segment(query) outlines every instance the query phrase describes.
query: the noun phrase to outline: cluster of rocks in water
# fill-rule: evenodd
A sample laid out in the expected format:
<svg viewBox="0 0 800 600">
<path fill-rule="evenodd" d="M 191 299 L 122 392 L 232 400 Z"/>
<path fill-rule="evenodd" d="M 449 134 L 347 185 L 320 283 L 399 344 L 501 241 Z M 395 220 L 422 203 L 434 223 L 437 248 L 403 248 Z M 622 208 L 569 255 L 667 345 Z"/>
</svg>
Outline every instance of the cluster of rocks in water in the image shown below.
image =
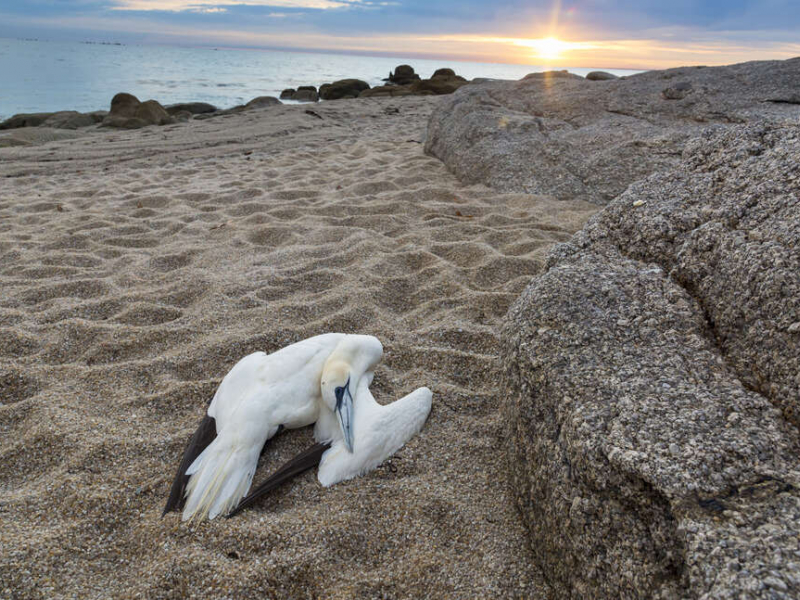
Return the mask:
<svg viewBox="0 0 800 600">
<path fill-rule="evenodd" d="M 296 89 L 292 88 L 284 89 L 280 96 L 281 99 L 306 102 L 315 102 L 319 100 L 333 100 L 349 98 L 402 96 L 415 95 L 439 95 L 450 94 L 469 82 L 449 68 L 442 68 L 435 71 L 429 79 L 422 79 L 410 65 L 398 65 L 385 81 L 386 85 L 371 87 L 367 82 L 357 79 L 346 79 L 323 84 L 318 89 L 314 86 L 302 86 Z"/>
<path fill-rule="evenodd" d="M 465 78 L 458 75 L 450 68 L 441 68 L 436 70 L 429 79 L 421 79 L 409 65 L 400 65 L 386 79 L 387 85 L 375 87 L 362 93 L 365 97 L 409 95 L 442 95 L 451 94 L 461 87 L 469 83 Z"/>
<path fill-rule="evenodd" d="M 552 248 L 546 266 L 509 310 L 502 333 L 502 401 L 511 481 L 537 563 L 559 598 L 796 598 L 800 593 L 800 118 L 800 62 L 800 58 L 720 67 L 670 69 L 593 83 L 565 72 L 536 73 L 519 81 L 476 83 L 436 108 L 429 123 L 426 149 L 466 182 L 480 182 L 500 190 L 586 200 L 605 207 L 568 242 Z"/>
<path fill-rule="evenodd" d="M 119 93 L 112 98 L 110 110 L 85 113 L 69 111 L 18 114 L 0 123 L 0 130 L 28 127 L 45 127 L 71 130 L 94 125 L 130 129 L 153 125 L 165 125 L 195 119 L 204 119 L 282 103 L 278 98 L 267 96 L 256 97 L 246 104 L 223 110 L 207 103 L 199 102 L 183 103 L 163 106 L 155 100 L 141 101 L 129 93 Z M 357 79 L 346 79 L 323 84 L 318 88 L 312 85 L 283 90 L 279 99 L 307 102 L 353 98 L 416 95 L 435 95 L 450 94 L 469 82 L 449 68 L 437 69 L 429 79 L 421 79 L 410 65 L 400 65 L 385 80 L 388 84 L 372 88 L 364 81 Z"/>
<path fill-rule="evenodd" d="M 216 116 L 239 113 L 248 110 L 282 104 L 277 98 L 266 96 L 257 97 L 245 104 L 222 110 L 208 103 L 202 102 L 181 103 L 164 106 L 155 100 L 140 101 L 136 96 L 126 93 L 118 93 L 112 99 L 109 111 L 96 111 L 88 113 L 81 113 L 74 111 L 64 111 L 49 113 L 27 113 L 15 115 L 0 124 L 0 130 L 14 129 L 26 127 L 40 127 L 71 130 L 94 125 L 127 129 L 136 129 L 151 125 L 166 125 L 196 119 L 206 119 Z"/>
</svg>

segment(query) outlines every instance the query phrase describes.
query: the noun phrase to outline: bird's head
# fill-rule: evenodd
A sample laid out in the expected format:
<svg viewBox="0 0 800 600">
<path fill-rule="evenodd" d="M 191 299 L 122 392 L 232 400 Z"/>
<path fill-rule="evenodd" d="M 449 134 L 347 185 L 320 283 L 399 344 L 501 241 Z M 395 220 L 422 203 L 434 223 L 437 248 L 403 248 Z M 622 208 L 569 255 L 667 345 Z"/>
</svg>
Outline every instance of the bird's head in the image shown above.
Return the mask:
<svg viewBox="0 0 800 600">
<path fill-rule="evenodd" d="M 348 335 L 339 344 L 329 357 L 323 368 L 321 380 L 321 391 L 323 404 L 335 414 L 339 423 L 347 450 L 353 452 L 353 434 L 354 396 L 362 378 L 369 377 L 367 384 L 371 383 L 372 371 L 382 357 L 383 348 L 379 340 L 373 336 L 359 335 Z"/>
<path fill-rule="evenodd" d="M 323 404 L 335 414 L 341 429 L 345 444 L 349 452 L 353 452 L 353 432 L 352 428 L 353 416 L 353 393 L 358 382 L 354 380 L 351 365 L 341 360 L 334 359 L 327 362 L 323 370 L 321 382 L 321 391 Z"/>
</svg>

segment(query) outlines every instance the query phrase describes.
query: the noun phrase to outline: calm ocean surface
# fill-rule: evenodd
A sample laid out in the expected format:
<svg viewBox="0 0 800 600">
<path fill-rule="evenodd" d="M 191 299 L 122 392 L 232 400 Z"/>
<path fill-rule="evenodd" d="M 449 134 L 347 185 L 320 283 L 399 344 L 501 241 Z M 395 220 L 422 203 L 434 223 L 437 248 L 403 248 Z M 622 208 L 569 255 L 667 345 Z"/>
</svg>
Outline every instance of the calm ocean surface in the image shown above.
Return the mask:
<svg viewBox="0 0 800 600">
<path fill-rule="evenodd" d="M 279 96 L 281 89 L 303 85 L 315 85 L 351 77 L 362 79 L 375 87 L 397 64 L 411 64 L 424 79 L 441 67 L 450 67 L 466 78 L 484 77 L 503 79 L 518 79 L 531 72 L 545 70 L 541 66 L 484 63 L 279 51 L 199 48 L 166 46 L 107 45 L 72 42 L 31 41 L 0 38 L 0 71 L 5 75 L 0 91 L 0 120 L 20 112 L 42 112 L 62 110 L 89 111 L 108 108 L 112 97 L 119 92 L 130 92 L 141 100 L 155 99 L 164 104 L 188 101 L 205 101 L 222 108 L 228 108 L 262 95 Z M 572 72 L 583 76 L 594 68 L 568 68 Z M 631 74 L 637 71 L 608 70 L 618 75 Z"/>
</svg>

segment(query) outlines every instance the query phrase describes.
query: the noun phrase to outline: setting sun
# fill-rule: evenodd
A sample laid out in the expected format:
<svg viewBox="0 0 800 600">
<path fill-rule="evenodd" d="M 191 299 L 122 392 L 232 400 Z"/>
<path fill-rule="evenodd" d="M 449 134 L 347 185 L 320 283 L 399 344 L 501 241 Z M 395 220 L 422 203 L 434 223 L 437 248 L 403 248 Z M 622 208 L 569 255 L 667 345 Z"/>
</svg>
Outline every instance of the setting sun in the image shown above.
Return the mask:
<svg viewBox="0 0 800 600">
<path fill-rule="evenodd" d="M 559 57 L 563 51 L 569 49 L 570 44 L 562 41 L 554 37 L 548 37 L 540 39 L 531 40 L 531 46 L 536 52 L 538 57 L 546 59 L 554 59 Z"/>
<path fill-rule="evenodd" d="M 551 60 L 565 58 L 565 54 L 575 50 L 581 50 L 593 48 L 593 44 L 584 42 L 569 42 L 550 36 L 550 37 L 534 39 L 522 39 L 506 40 L 511 42 L 515 45 L 530 48 L 534 51 L 533 56 L 538 59 Z"/>
</svg>

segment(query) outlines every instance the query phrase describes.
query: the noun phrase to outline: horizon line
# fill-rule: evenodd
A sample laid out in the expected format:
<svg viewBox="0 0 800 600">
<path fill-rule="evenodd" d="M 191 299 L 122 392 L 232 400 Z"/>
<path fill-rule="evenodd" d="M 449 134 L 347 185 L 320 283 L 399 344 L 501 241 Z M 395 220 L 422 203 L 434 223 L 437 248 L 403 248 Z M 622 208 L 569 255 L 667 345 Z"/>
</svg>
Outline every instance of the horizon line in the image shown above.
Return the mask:
<svg viewBox="0 0 800 600">
<path fill-rule="evenodd" d="M 444 60 L 467 63 L 513 65 L 526 66 L 548 70 L 562 70 L 567 68 L 582 69 L 599 69 L 640 72 L 666 69 L 627 66 L 623 67 L 611 67 L 599 65 L 580 65 L 576 64 L 551 66 L 526 62 L 510 62 L 475 56 L 466 58 L 462 55 L 409 53 L 404 53 L 393 51 L 376 51 L 301 47 L 258 45 L 207 44 L 198 42 L 145 42 L 130 42 L 108 39 L 93 39 L 89 38 L 59 39 L 36 37 L 12 37 L 0 36 L 0 39 L 53 43 L 90 43 L 104 45 L 135 46 L 152 46 L 209 49 L 220 49 L 236 51 L 294 52 L 299 53 L 373 57 L 380 58 L 410 58 L 424 60 Z M 724 65 L 702 65 L 686 64 L 668 68 L 675 68 L 705 66 L 726 66 Z M 763 59 L 767 60 L 782 60 L 780 59 Z"/>
</svg>

